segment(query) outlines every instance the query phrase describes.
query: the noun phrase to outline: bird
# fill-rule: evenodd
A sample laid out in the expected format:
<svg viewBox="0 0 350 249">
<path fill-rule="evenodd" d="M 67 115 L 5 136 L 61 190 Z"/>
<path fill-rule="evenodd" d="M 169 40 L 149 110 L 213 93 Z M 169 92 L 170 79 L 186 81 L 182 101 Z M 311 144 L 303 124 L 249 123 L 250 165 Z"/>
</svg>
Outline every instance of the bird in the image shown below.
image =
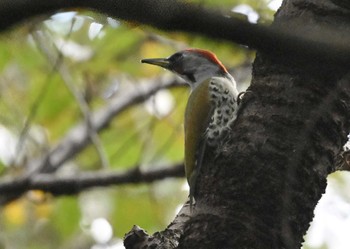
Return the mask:
<svg viewBox="0 0 350 249">
<path fill-rule="evenodd" d="M 238 93 L 235 80 L 215 54 L 211 51 L 197 48 L 189 48 L 177 52 L 166 58 L 158 58 L 142 59 L 141 62 L 161 67 L 172 72 L 182 78 L 190 86 L 191 90 L 186 107 L 184 121 L 185 147 L 184 155 L 185 172 L 190 189 L 189 194 L 191 211 L 195 200 L 195 192 L 197 177 L 200 171 L 202 165 L 205 152 L 208 146 L 215 147 L 219 146 L 230 130 L 231 123 L 236 119 L 238 107 Z"/>
</svg>

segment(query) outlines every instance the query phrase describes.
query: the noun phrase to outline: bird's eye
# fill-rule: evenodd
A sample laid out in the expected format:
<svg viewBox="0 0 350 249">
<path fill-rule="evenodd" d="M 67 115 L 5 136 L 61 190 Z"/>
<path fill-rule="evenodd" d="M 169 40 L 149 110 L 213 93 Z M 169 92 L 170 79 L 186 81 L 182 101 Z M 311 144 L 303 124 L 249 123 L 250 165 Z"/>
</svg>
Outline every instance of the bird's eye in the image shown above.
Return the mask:
<svg viewBox="0 0 350 249">
<path fill-rule="evenodd" d="M 182 53 L 178 52 L 169 57 L 169 59 L 168 59 L 170 62 L 174 62 L 178 60 L 183 56 Z"/>
</svg>

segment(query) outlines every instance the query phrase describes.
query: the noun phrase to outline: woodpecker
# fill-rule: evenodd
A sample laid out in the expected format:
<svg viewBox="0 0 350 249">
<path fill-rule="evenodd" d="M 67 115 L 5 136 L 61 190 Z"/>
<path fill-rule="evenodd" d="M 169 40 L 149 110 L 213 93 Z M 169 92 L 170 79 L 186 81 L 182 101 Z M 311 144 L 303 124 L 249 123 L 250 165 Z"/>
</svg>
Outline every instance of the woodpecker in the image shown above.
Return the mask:
<svg viewBox="0 0 350 249">
<path fill-rule="evenodd" d="M 228 72 L 224 65 L 221 63 L 214 53 L 203 49 L 189 48 L 175 53 L 167 58 L 160 58 L 144 59 L 140 62 L 162 67 L 176 74 L 186 81 L 191 86 L 191 92 L 186 106 L 184 123 L 185 135 L 185 160 L 184 160 L 186 176 L 190 189 L 190 206 L 192 210 L 196 180 L 201 167 L 204 154 L 207 146 L 218 147 L 229 130 L 231 123 L 235 120 L 238 107 L 237 104 L 238 93 L 235 80 Z"/>
</svg>

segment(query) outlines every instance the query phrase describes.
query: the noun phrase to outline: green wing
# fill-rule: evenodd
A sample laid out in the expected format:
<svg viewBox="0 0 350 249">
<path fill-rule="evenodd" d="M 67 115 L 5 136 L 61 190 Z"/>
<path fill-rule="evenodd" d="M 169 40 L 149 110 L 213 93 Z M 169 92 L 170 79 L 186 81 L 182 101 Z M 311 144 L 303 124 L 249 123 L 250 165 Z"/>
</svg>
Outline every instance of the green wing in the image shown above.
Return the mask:
<svg viewBox="0 0 350 249">
<path fill-rule="evenodd" d="M 185 113 L 185 120 L 184 124 L 185 132 L 185 169 L 187 180 L 189 184 L 190 188 L 190 197 L 193 198 L 194 185 L 196 181 L 196 177 L 201 164 L 205 149 L 206 144 L 205 137 L 205 132 L 209 122 L 209 118 L 211 117 L 212 109 L 210 102 L 210 99 L 208 94 L 208 90 L 210 79 L 203 82 L 193 90 L 189 97 Z"/>
</svg>

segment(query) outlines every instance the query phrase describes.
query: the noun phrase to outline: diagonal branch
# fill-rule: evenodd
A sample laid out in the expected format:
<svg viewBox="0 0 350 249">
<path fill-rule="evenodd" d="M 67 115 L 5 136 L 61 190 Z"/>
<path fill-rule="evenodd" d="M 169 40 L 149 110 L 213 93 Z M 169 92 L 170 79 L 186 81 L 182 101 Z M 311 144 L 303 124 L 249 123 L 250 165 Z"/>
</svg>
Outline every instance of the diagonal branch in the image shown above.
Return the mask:
<svg viewBox="0 0 350 249">
<path fill-rule="evenodd" d="M 4 190 L 0 196 L 0 206 L 12 200 L 17 198 L 27 190 L 34 187 L 30 187 L 34 176 L 44 173 L 51 173 L 56 171 L 63 163 L 72 158 L 86 147 L 91 142 L 89 138 L 89 130 L 86 126 L 85 122 L 81 122 L 71 129 L 63 139 L 45 155 L 39 158 L 35 158 L 28 161 L 26 167 L 29 170 L 23 175 L 14 179 L 1 179 L 0 184 Z M 175 77 L 160 77 L 156 79 L 146 80 L 138 84 L 138 91 L 136 91 L 132 88 L 128 90 L 121 96 L 119 96 L 114 99 L 107 105 L 96 111 L 91 113 L 91 123 L 92 127 L 96 132 L 100 131 L 108 126 L 112 119 L 129 108 L 146 100 L 159 90 L 184 85 L 178 82 Z"/>
<path fill-rule="evenodd" d="M 169 78 L 160 78 L 157 80 L 150 80 L 138 85 L 139 87 L 138 91 L 131 89 L 127 91 L 121 96 L 119 96 L 111 101 L 108 105 L 95 112 L 91 113 L 91 127 L 97 132 L 108 126 L 112 119 L 130 107 L 143 102 L 159 90 L 176 86 L 181 84 L 173 77 Z M 81 122 L 71 129 L 67 134 L 48 154 L 41 158 L 32 160 L 28 162 L 27 167 L 32 171 L 27 175 L 30 175 L 35 172 L 39 172 L 46 173 L 53 172 L 65 162 L 84 149 L 89 144 L 90 140 L 89 130 L 86 126 L 85 122 Z"/>
<path fill-rule="evenodd" d="M 151 248 L 163 248 L 168 249 L 177 248 L 179 242 L 179 238 L 183 235 L 184 231 L 184 227 L 186 223 L 191 217 L 191 214 L 189 202 L 188 200 L 183 206 L 174 219 L 168 226 L 165 230 L 150 235 L 144 230 L 140 227 L 136 225 L 125 235 L 124 240 L 124 245 L 126 249 Z"/>
</svg>

